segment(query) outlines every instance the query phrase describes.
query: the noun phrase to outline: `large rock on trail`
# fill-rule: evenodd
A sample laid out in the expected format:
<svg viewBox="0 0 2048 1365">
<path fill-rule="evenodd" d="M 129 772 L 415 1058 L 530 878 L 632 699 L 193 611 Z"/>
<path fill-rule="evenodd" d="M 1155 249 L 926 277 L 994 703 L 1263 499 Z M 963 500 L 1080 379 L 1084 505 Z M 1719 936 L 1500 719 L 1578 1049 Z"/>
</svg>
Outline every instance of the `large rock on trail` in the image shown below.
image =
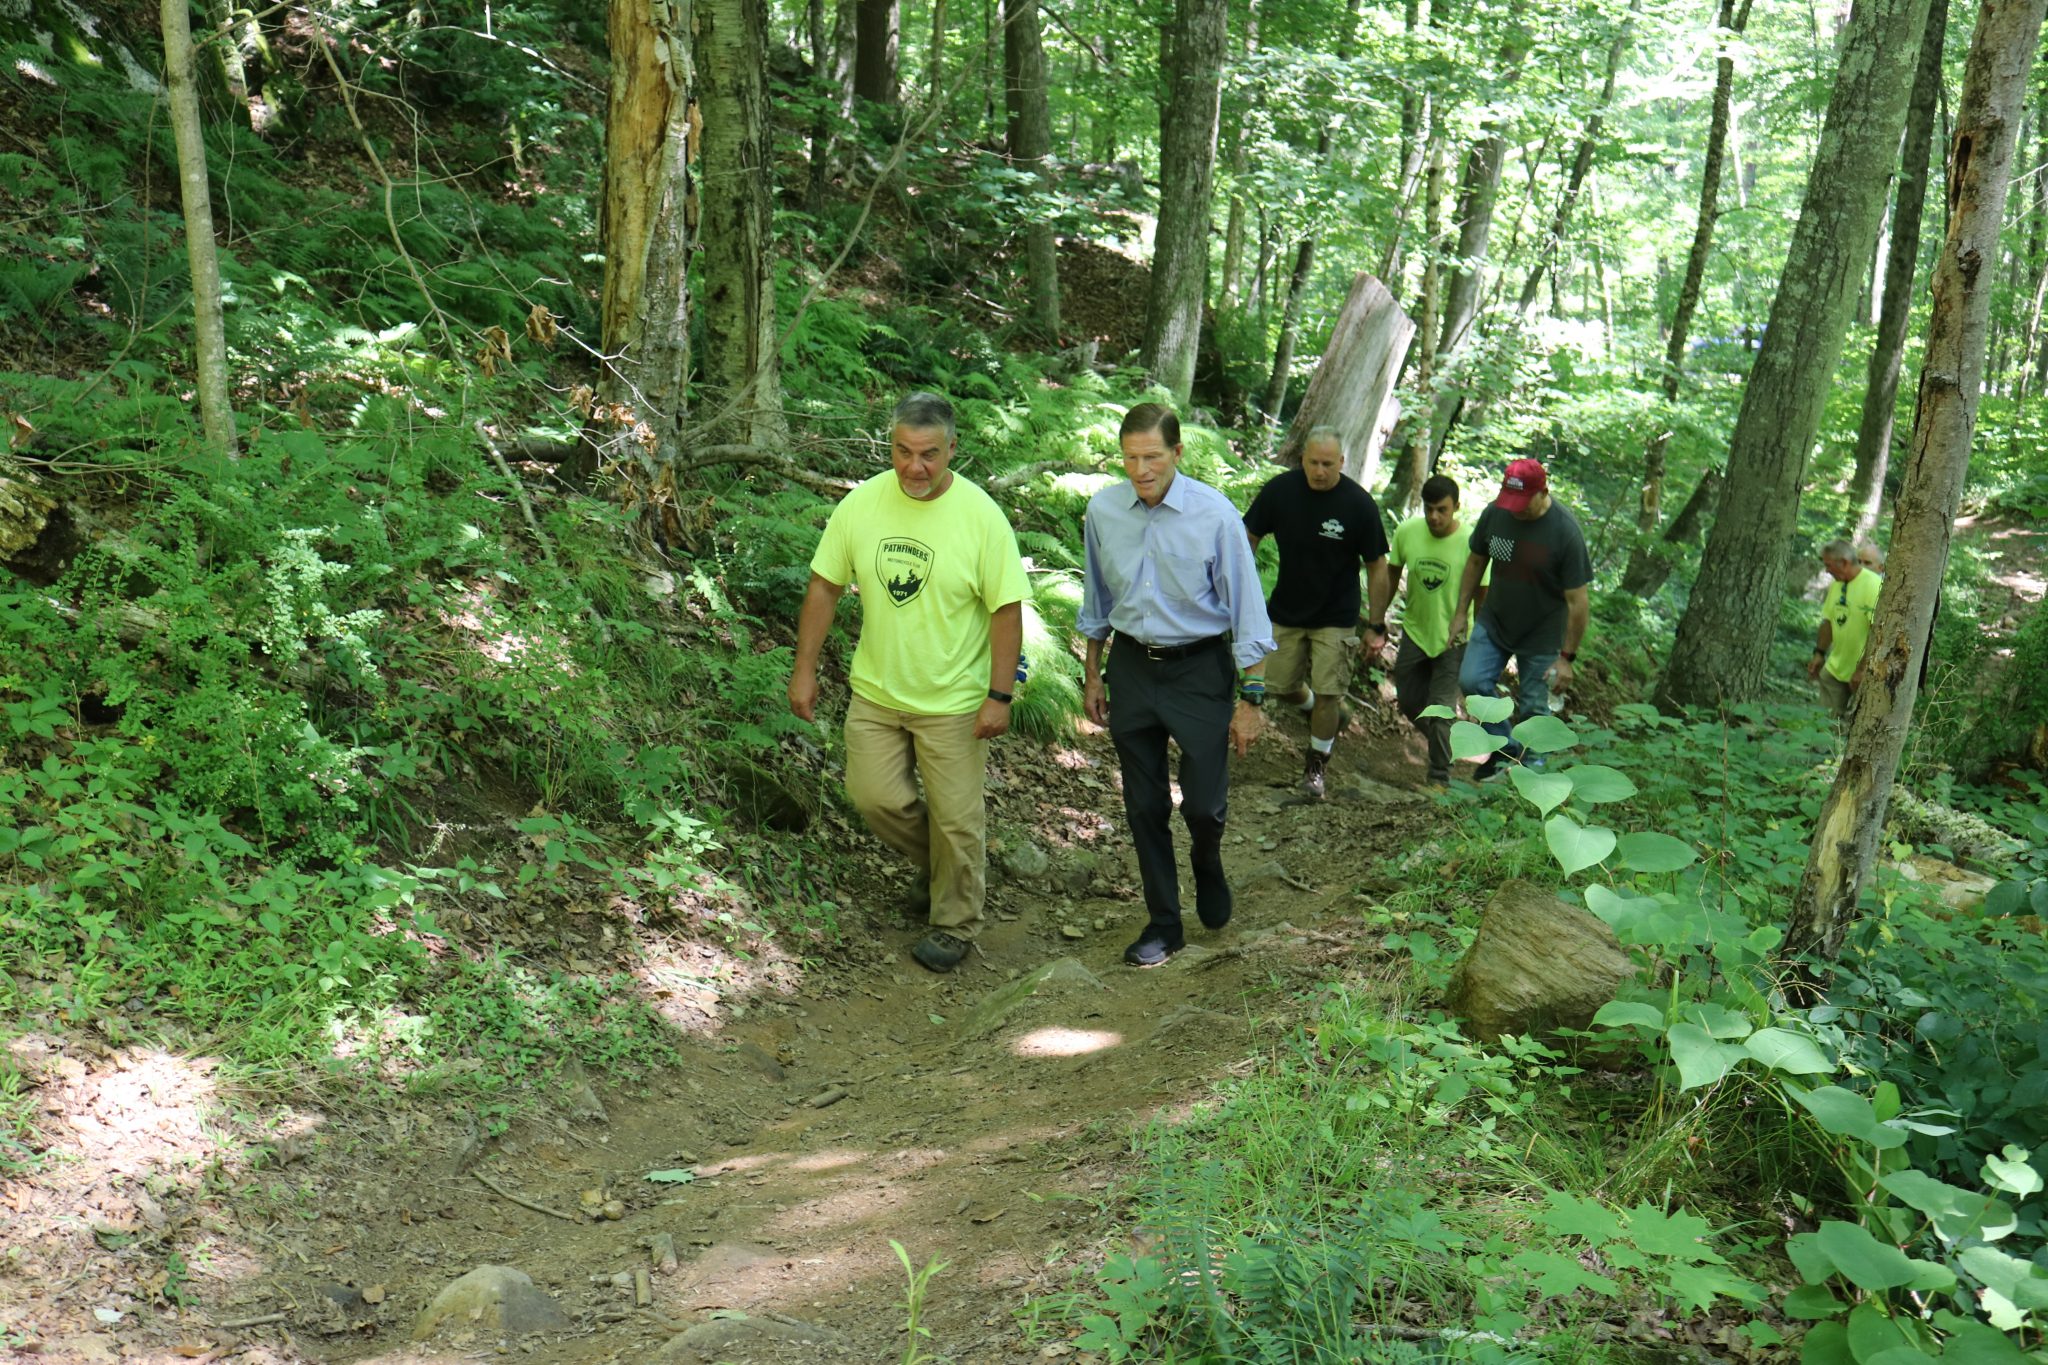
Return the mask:
<svg viewBox="0 0 2048 1365">
<path fill-rule="evenodd" d="M 1074 958 L 1060 958 L 998 988 L 982 999 L 958 1026 L 955 1037 L 962 1042 L 978 1039 L 998 1029 L 1027 1002 L 1038 996 L 1068 991 L 1101 992 L 1104 988 L 1102 982 L 1083 964 Z"/>
<path fill-rule="evenodd" d="M 667 1365 L 794 1365 L 799 1362 L 845 1359 L 848 1353 L 848 1339 L 834 1330 L 780 1316 L 724 1318 L 694 1325 L 664 1345 L 652 1358 Z"/>
<path fill-rule="evenodd" d="M 1527 882 L 1511 881 L 1501 886 L 1485 909 L 1475 942 L 1454 970 L 1445 997 L 1450 1010 L 1468 1023 L 1472 1035 L 1489 1043 L 1505 1034 L 1541 1034 L 1561 1028 L 1584 1028 L 1635 969 L 1608 926 L 1586 910 L 1563 902 Z"/>
<path fill-rule="evenodd" d="M 526 1273 L 511 1267 L 488 1265 L 478 1267 L 444 1288 L 416 1319 L 412 1339 L 421 1342 L 439 1334 L 466 1331 L 498 1337 L 515 1337 L 529 1333 L 565 1330 L 572 1324 L 553 1299 L 536 1287 Z"/>
</svg>

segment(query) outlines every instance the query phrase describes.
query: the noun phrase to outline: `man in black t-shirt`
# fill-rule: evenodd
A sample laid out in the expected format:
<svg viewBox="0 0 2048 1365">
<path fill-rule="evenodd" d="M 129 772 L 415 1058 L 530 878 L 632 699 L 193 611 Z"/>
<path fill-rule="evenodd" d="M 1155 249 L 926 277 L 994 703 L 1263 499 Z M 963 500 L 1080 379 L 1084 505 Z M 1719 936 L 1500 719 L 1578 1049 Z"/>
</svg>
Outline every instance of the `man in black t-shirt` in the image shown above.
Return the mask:
<svg viewBox="0 0 2048 1365">
<path fill-rule="evenodd" d="M 1550 687 L 1565 688 L 1571 680 L 1573 661 L 1589 620 L 1590 559 L 1576 518 L 1550 497 L 1544 465 L 1531 458 L 1509 463 L 1501 493 L 1475 520 L 1453 622 L 1453 644 L 1487 565 L 1491 565 L 1491 585 L 1474 620 L 1458 681 L 1463 694 L 1492 696 L 1511 657 L 1517 678 L 1515 722 L 1547 711 Z M 1524 757 L 1522 746 L 1508 737 L 1513 723 L 1501 722 L 1484 726 L 1507 741 L 1481 765 L 1475 776 L 1481 783 L 1498 778 L 1512 759 L 1540 769 L 1541 756 Z"/>
<path fill-rule="evenodd" d="M 1304 444 L 1301 467 L 1276 476 L 1259 491 L 1244 519 L 1254 550 L 1270 534 L 1279 549 L 1279 575 L 1267 605 L 1278 647 L 1268 661 L 1266 679 L 1273 693 L 1309 708 L 1311 737 L 1301 788 L 1317 801 L 1325 795 L 1327 764 L 1341 720 L 1340 703 L 1349 683 L 1351 652 L 1358 643 L 1360 592 L 1358 565 L 1365 564 L 1370 587 L 1367 648 L 1377 651 L 1387 644 L 1385 617 L 1391 593 L 1385 529 L 1373 496 L 1345 475 L 1342 438 L 1331 428 L 1316 428 Z"/>
</svg>

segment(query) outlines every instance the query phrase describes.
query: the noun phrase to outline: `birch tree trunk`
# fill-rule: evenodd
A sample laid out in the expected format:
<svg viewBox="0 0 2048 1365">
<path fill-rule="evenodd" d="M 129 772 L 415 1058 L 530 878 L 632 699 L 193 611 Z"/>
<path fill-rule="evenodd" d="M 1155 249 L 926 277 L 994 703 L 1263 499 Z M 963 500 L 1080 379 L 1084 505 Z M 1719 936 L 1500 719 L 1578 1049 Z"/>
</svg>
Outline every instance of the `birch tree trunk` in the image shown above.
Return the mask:
<svg viewBox="0 0 2048 1365">
<path fill-rule="evenodd" d="M 1948 157 L 1948 231 L 1936 268 L 1912 451 L 1896 513 L 1887 573 L 1863 662 L 1864 680 L 1853 702 L 1845 755 L 1822 810 L 1787 928 L 1786 953 L 1837 957 L 1876 858 L 1888 803 L 1915 702 L 1920 671 L 1967 469 L 1979 399 L 2002 213 L 2013 158 L 2015 113 L 2021 107 L 2048 0 L 1980 0 Z"/>
<path fill-rule="evenodd" d="M 1427 176 L 1420 318 L 1418 322 L 1420 349 L 1413 388 L 1414 410 L 1408 419 L 1405 458 L 1398 462 L 1380 503 L 1398 520 L 1419 505 L 1421 486 L 1433 471 L 1433 443 L 1429 417 L 1433 410 L 1433 391 L 1438 365 L 1437 343 L 1441 293 L 1442 204 L 1444 183 L 1442 141 L 1432 139 Z"/>
<path fill-rule="evenodd" d="M 1907 328 L 1910 317 L 1936 111 L 1941 91 L 1947 16 L 1946 0 L 1931 4 L 1908 110 L 1892 230 L 1882 288 L 1878 326 L 1870 360 L 1848 497 L 1855 540 L 1866 536 L 1878 520 L 1889 459 Z"/>
<path fill-rule="evenodd" d="M 1874 243 L 1878 214 L 1896 155 L 1929 0 L 1868 0 L 1856 8 L 1844 32 L 1841 67 L 1831 96 L 1801 210 L 1761 347 L 1755 357 L 1730 445 L 1727 488 L 1657 696 L 1664 703 L 1713 705 L 1749 699 L 1760 690 L 1786 579 L 1806 463 L 1841 352 L 1858 274 Z"/>
<path fill-rule="evenodd" d="M 1204 300 L 1222 69 L 1227 38 L 1227 0 L 1174 0 L 1173 15 L 1162 34 L 1166 97 L 1161 107 L 1161 195 L 1143 346 L 1145 367 L 1184 406 L 1191 393 Z"/>
<path fill-rule="evenodd" d="M 160 10 L 168 101 L 175 139 L 195 324 L 195 367 L 202 428 L 209 447 L 230 459 L 239 458 L 238 440 L 229 389 L 222 290 L 214 232 L 208 175 L 194 71 L 188 0 L 161 0 Z"/>
<path fill-rule="evenodd" d="M 808 174 L 805 195 L 806 210 L 814 216 L 822 210 L 830 163 L 832 116 L 831 98 L 835 92 L 831 79 L 832 53 L 825 15 L 825 0 L 808 0 L 806 16 L 808 45 L 818 97 L 818 106 L 809 135 Z"/>
<path fill-rule="evenodd" d="M 774 449 L 787 442 L 780 390 L 773 280 L 770 190 L 773 174 L 771 131 L 767 98 L 766 9 L 756 0 L 696 0 L 702 130 L 700 177 L 702 277 L 705 344 L 702 375 L 712 397 L 702 406 L 712 417 L 699 445 L 739 441 Z"/>
<path fill-rule="evenodd" d="M 688 1 L 609 0 L 608 48 L 611 64 L 605 131 L 605 161 L 599 244 L 606 260 L 601 309 L 602 357 L 597 407 L 569 472 L 585 482 L 608 462 L 619 468 L 625 498 L 653 503 L 659 472 L 680 455 L 685 379 L 689 361 L 688 294 L 689 90 L 693 77 Z"/>
<path fill-rule="evenodd" d="M 1247 169 L 1247 150 L 1242 118 L 1234 121 L 1229 137 L 1231 189 L 1228 210 L 1218 308 L 1222 312 L 1233 309 L 1239 302 L 1244 271 L 1247 215 L 1245 198 L 1240 188 Z M 1241 51 L 1247 58 L 1258 49 L 1259 0 L 1250 0 L 1244 21 Z"/>
<path fill-rule="evenodd" d="M 1051 123 L 1047 87 L 1046 60 L 1041 37 L 1038 0 L 1004 0 L 1007 145 L 1013 163 L 1036 174 L 1042 184 L 1050 184 Z M 1057 240 L 1053 224 L 1036 213 L 1025 228 L 1030 323 L 1035 334 L 1048 341 L 1056 339 L 1060 329 L 1060 293 Z"/>
<path fill-rule="evenodd" d="M 1477 317 L 1483 290 L 1486 262 L 1506 151 L 1506 138 L 1496 121 L 1484 124 L 1482 137 L 1470 147 L 1461 173 L 1456 212 L 1459 237 L 1456 255 L 1460 263 L 1452 272 L 1445 287 L 1439 353 L 1454 352 Z M 1521 0 L 1509 5 L 1510 34 L 1498 54 L 1498 85 L 1503 96 L 1515 85 L 1532 42 L 1521 24 Z"/>
<path fill-rule="evenodd" d="M 1641 8 L 1641 0 L 1633 0 L 1627 16 L 1608 48 L 1603 86 L 1596 107 L 1588 117 L 1569 170 L 1565 187 L 1558 201 L 1538 258 L 1525 281 L 1517 308 L 1526 317 L 1537 296 L 1546 273 L 1555 276 L 1557 258 L 1573 210 L 1593 164 L 1604 129 L 1605 115 L 1613 100 L 1622 59 L 1632 36 L 1635 19 Z"/>
<path fill-rule="evenodd" d="M 1731 132 L 1732 92 L 1735 64 L 1730 42 L 1745 30 L 1752 0 L 1721 0 L 1719 22 L 1721 35 L 1695 231 L 1668 335 L 1661 383 L 1667 408 L 1677 402 L 1692 319 L 1700 299 L 1720 208 L 1720 185 Z M 1672 434 L 1668 424 L 1653 437 L 1646 448 L 1637 519 L 1637 534 L 1624 574 L 1625 590 L 1644 596 L 1659 589 L 1670 573 L 1669 540 L 1659 543 L 1654 537 L 1662 515 L 1666 454 Z"/>
</svg>

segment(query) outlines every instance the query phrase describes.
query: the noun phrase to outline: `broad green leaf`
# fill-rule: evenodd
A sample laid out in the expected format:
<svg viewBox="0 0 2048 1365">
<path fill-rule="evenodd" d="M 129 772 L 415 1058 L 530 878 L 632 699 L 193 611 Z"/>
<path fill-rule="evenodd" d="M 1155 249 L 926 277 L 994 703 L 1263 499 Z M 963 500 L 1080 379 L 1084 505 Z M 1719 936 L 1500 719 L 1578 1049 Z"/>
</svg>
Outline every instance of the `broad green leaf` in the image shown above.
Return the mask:
<svg viewBox="0 0 2048 1365">
<path fill-rule="evenodd" d="M 1637 795 L 1638 788 L 1625 774 L 1613 768 L 1602 765 L 1582 764 L 1568 770 L 1565 775 L 1570 781 L 1574 799 L 1590 804 L 1621 801 Z"/>
<path fill-rule="evenodd" d="M 1866 1302 L 1853 1309 L 1847 1321 L 1848 1336 L 1851 1353 L 1860 1362 L 1867 1365 L 1879 1354 L 1909 1345 L 1907 1337 L 1895 1323 L 1872 1304 Z"/>
<path fill-rule="evenodd" d="M 1545 714 L 1530 717 L 1515 725 L 1511 732 L 1512 737 L 1532 751 L 1545 754 L 1558 752 L 1575 746 L 1578 742 L 1577 734 L 1567 725 L 1553 716 Z"/>
<path fill-rule="evenodd" d="M 1825 1321 L 1810 1329 L 1801 1343 L 1801 1365 L 1856 1365 L 1848 1347 L 1846 1326 L 1838 1321 Z"/>
<path fill-rule="evenodd" d="M 1904 1145 L 1909 1137 L 1904 1130 L 1879 1123 L 1869 1101 L 1861 1096 L 1837 1086 L 1825 1086 L 1806 1092 L 1787 1085 L 1786 1091 L 1812 1114 L 1823 1129 L 1834 1134 L 1869 1142 L 1882 1151 Z"/>
<path fill-rule="evenodd" d="M 1642 1002 L 1611 1001 L 1597 1011 L 1592 1021 L 1594 1025 L 1615 1028 L 1638 1026 L 1661 1031 L 1665 1017 L 1660 1009 Z"/>
<path fill-rule="evenodd" d="M 1533 1276 L 1538 1292 L 1546 1297 L 1560 1298 L 1586 1288 L 1611 1297 L 1618 1293 L 1618 1287 L 1613 1280 L 1586 1270 L 1576 1255 L 1531 1249 L 1522 1251 L 1509 1260 L 1508 1264 Z"/>
<path fill-rule="evenodd" d="M 668 1184 L 686 1184 L 696 1180 L 695 1172 L 688 1168 L 671 1168 L 648 1172 L 644 1178 L 650 1182 Z"/>
<path fill-rule="evenodd" d="M 1659 1256 L 1682 1261 L 1721 1263 L 1722 1259 L 1705 1241 L 1712 1235 L 1712 1228 L 1703 1218 L 1683 1211 L 1667 1214 L 1647 1203 L 1640 1203 L 1628 1210 L 1628 1239 L 1642 1250 Z"/>
<path fill-rule="evenodd" d="M 1738 1276 L 1723 1265 L 1683 1265 L 1670 1267 L 1666 1275 L 1668 1287 L 1681 1306 L 1697 1313 L 1709 1312 L 1718 1296 L 1750 1304 L 1761 1304 L 1766 1296 L 1761 1287 Z"/>
<path fill-rule="evenodd" d="M 2043 1190 L 2043 1178 L 2028 1162 L 2026 1150 L 2015 1145 L 2007 1145 L 2000 1156 L 1987 1156 L 1982 1178 L 1992 1186 L 2023 1199 Z"/>
<path fill-rule="evenodd" d="M 1872 1292 L 1903 1287 L 1914 1282 L 1920 1274 L 1916 1262 L 1896 1247 L 1878 1241 L 1868 1230 L 1857 1224 L 1836 1220 L 1824 1221 L 1813 1236 L 1841 1276 L 1859 1288 Z"/>
<path fill-rule="evenodd" d="M 1929 1216 L 1939 1237 L 1952 1242 L 1975 1236 L 1991 1242 L 2009 1234 L 2017 1224 L 2011 1207 L 1989 1194 L 1962 1189 L 1910 1168 L 1882 1177 L 1878 1183 L 1912 1209 Z"/>
<path fill-rule="evenodd" d="M 1458 716 L 1453 708 L 1440 704 L 1433 704 L 1423 709 L 1418 715 L 1418 719 L 1448 719 L 1455 720 Z"/>
<path fill-rule="evenodd" d="M 1547 814 L 1573 794 L 1573 786 L 1569 779 L 1561 775 L 1535 771 L 1522 766 L 1515 766 L 1509 770 L 1511 779 L 1520 794 L 1537 807 L 1539 814 Z"/>
<path fill-rule="evenodd" d="M 1914 1346 L 1900 1346 L 1881 1351 L 1869 1356 L 1857 1356 L 1861 1365 L 1937 1365 L 1937 1358 Z"/>
<path fill-rule="evenodd" d="M 1760 1319 L 1753 1319 L 1736 1330 L 1747 1339 L 1752 1346 L 1760 1350 L 1783 1343 L 1785 1339 L 1775 1328 Z"/>
<path fill-rule="evenodd" d="M 1599 862 L 1614 851 L 1617 840 L 1614 831 L 1603 827 L 1583 827 L 1567 815 L 1552 815 L 1545 823 L 1546 842 L 1565 873 L 1571 875 Z"/>
<path fill-rule="evenodd" d="M 1510 719 L 1514 713 L 1515 703 L 1512 698 L 1491 697 L 1474 694 L 1465 696 L 1465 710 L 1474 720 L 1483 724 L 1504 722 Z"/>
<path fill-rule="evenodd" d="M 1691 1002 L 1680 1006 L 1677 1012 L 1680 1019 L 1699 1025 L 1712 1037 L 1723 1040 L 1739 1041 L 1748 1037 L 1756 1028 L 1748 1015 L 1714 1001 Z"/>
<path fill-rule="evenodd" d="M 1676 871 L 1690 865 L 1698 856 L 1692 845 L 1666 834 L 1655 832 L 1633 832 L 1622 837 L 1620 844 L 1623 866 L 1640 872 L 1657 873 Z"/>
<path fill-rule="evenodd" d="M 1967 1247 L 1958 1254 L 1957 1261 L 1961 1268 L 1984 1288 L 1986 1298 L 1983 1304 L 1993 1325 L 2008 1331 L 2017 1327 L 2026 1312 L 2048 1308 L 2048 1272 L 2030 1262 L 2006 1254 L 1988 1246 Z M 1995 1308 L 1988 1297 L 1994 1293 L 2003 1305 Z"/>
<path fill-rule="evenodd" d="M 1943 1345 L 1942 1358 L 1946 1365 L 2029 1365 L 2030 1358 L 2024 1354 L 2005 1332 L 1980 1322 L 1964 1321 L 1953 1326 Z"/>
<path fill-rule="evenodd" d="M 1784 1029 L 1772 1027 L 1759 1030 L 1745 1039 L 1744 1046 L 1751 1056 L 1770 1069 L 1801 1075 L 1831 1073 L 1835 1068 L 1812 1038 Z"/>
<path fill-rule="evenodd" d="M 1807 1284 L 1796 1287 L 1785 1295 L 1781 1307 L 1786 1316 L 1804 1320 L 1819 1320 L 1835 1316 L 1848 1307 L 1823 1284 Z"/>
<path fill-rule="evenodd" d="M 1594 1199 L 1585 1199 L 1560 1191 L 1553 1191 L 1546 1196 L 1543 1206 L 1536 1214 L 1537 1219 L 1552 1231 L 1562 1236 L 1578 1236 L 1596 1244 L 1608 1242 L 1623 1234 L 1622 1219 L 1616 1211 Z"/>
<path fill-rule="evenodd" d="M 1740 1046 L 1717 1041 L 1695 1023 L 1678 1023 L 1671 1027 L 1667 1036 L 1680 1077 L 1682 1091 L 1716 1082 L 1747 1056 Z"/>
<path fill-rule="evenodd" d="M 1478 758 L 1491 752 L 1500 745 L 1501 739 L 1469 721 L 1455 721 L 1451 727 L 1450 741 L 1453 760 L 1461 761 Z"/>
</svg>

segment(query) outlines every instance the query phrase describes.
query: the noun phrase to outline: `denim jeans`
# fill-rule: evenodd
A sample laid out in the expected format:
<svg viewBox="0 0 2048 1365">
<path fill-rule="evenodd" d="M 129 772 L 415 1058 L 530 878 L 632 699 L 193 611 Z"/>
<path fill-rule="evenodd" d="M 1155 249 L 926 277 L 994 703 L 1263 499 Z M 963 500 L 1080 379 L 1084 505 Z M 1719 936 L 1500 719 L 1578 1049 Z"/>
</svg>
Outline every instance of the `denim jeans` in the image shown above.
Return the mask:
<svg viewBox="0 0 2048 1365">
<path fill-rule="evenodd" d="M 1475 617 L 1459 675 L 1459 688 L 1464 695 L 1494 696 L 1502 673 L 1512 657 L 1518 681 L 1514 720 L 1487 724 L 1482 728 L 1507 740 L 1514 722 L 1547 712 L 1549 699 L 1546 673 L 1557 657 L 1557 650 L 1541 653 L 1510 652 L 1493 639 L 1483 622 Z M 1500 750 L 1511 756 L 1519 756 L 1522 746 L 1510 740 Z"/>
</svg>

